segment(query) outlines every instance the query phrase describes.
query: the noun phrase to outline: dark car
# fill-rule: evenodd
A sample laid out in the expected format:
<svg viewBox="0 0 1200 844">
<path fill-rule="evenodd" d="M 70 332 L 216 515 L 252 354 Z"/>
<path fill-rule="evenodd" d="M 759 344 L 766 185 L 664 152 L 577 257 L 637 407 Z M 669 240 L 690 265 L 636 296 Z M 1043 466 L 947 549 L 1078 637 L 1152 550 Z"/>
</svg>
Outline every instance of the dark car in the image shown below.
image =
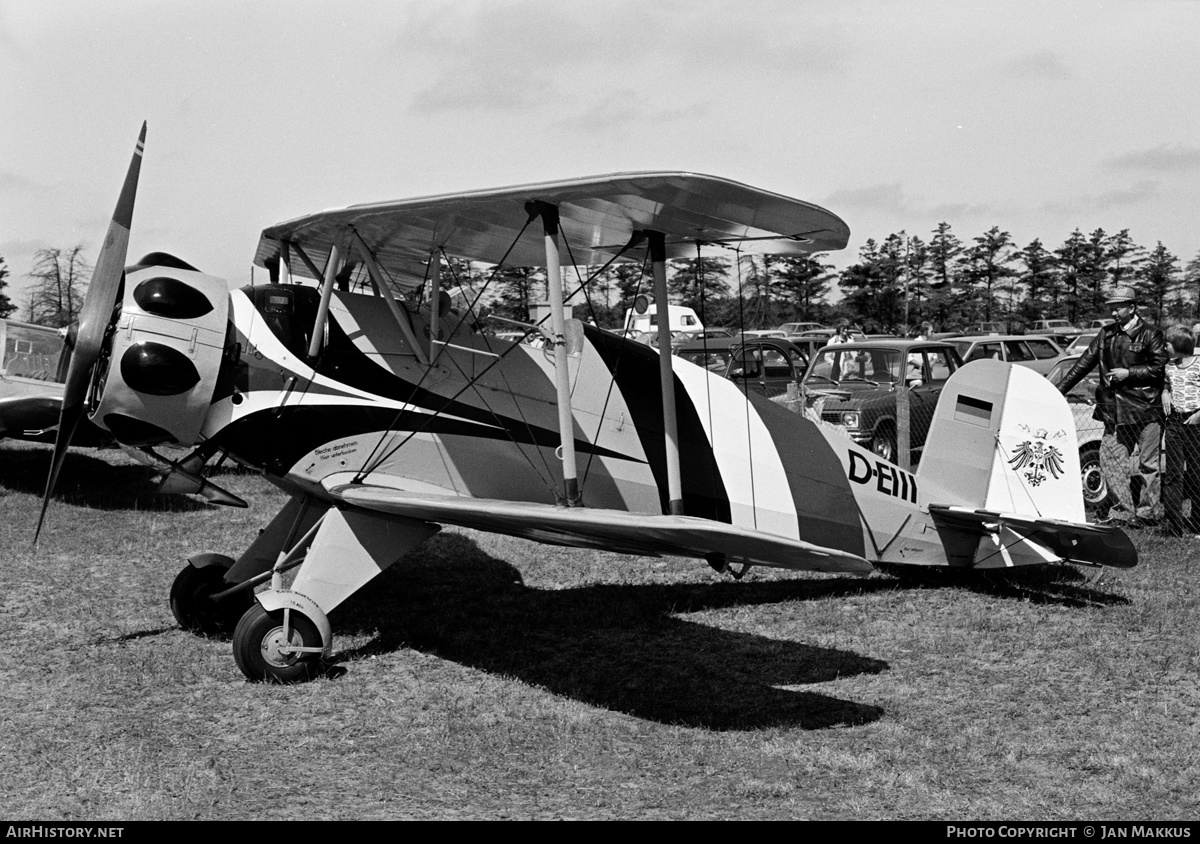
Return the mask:
<svg viewBox="0 0 1200 844">
<path fill-rule="evenodd" d="M 685 360 L 719 374 L 724 375 L 728 367 L 733 348 L 741 342 L 731 337 L 720 337 L 690 339 L 676 346 L 674 350 L 675 355 Z"/>
<path fill-rule="evenodd" d="M 786 394 L 789 384 L 800 382 L 807 368 L 811 352 L 810 346 L 779 338 L 755 338 L 732 347 L 730 359 L 724 376 L 738 384 L 744 390 L 748 389 L 768 397 Z"/>
<path fill-rule="evenodd" d="M 924 445 L 938 399 L 946 381 L 963 364 L 954 346 L 942 342 L 898 340 L 873 340 L 822 348 L 812 361 L 801 386 L 806 405 L 820 415 L 821 419 L 842 429 L 854 441 L 888 460 L 897 461 L 897 393 L 900 388 L 908 387 L 910 457 L 918 457 Z"/>
</svg>

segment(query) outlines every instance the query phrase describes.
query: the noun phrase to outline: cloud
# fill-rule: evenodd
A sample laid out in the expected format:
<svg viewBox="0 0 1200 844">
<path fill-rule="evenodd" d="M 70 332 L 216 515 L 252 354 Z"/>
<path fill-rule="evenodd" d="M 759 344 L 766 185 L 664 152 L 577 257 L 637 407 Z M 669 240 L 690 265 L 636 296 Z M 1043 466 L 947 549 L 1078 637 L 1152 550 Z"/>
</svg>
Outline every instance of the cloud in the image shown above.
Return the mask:
<svg viewBox="0 0 1200 844">
<path fill-rule="evenodd" d="M 22 192 L 38 190 L 41 186 L 29 180 L 10 172 L 0 172 L 0 192 Z"/>
<path fill-rule="evenodd" d="M 1200 147 L 1185 147 L 1178 144 L 1172 147 L 1161 145 L 1152 149 L 1132 151 L 1111 157 L 1102 162 L 1102 166 L 1108 169 L 1146 171 L 1158 173 L 1175 173 L 1200 169 Z"/>
<path fill-rule="evenodd" d="M 888 183 L 834 191 L 828 198 L 826 202 L 833 207 L 845 206 L 850 208 L 880 210 L 899 214 L 906 213 L 909 206 L 903 189 L 900 183 Z"/>
<path fill-rule="evenodd" d="M 1074 78 L 1074 74 L 1057 54 L 1048 50 L 1032 52 L 1009 61 L 1005 66 L 1010 76 L 1017 78 L 1041 80 L 1068 80 Z"/>
<path fill-rule="evenodd" d="M 1094 207 L 1103 208 L 1121 207 L 1154 199 L 1159 195 L 1159 183 L 1155 181 L 1142 181 L 1126 189 L 1109 191 L 1095 196 L 1089 201 Z"/>
<path fill-rule="evenodd" d="M 1139 182 L 1128 188 L 1111 190 L 1099 194 L 1085 195 L 1069 201 L 1058 201 L 1046 203 L 1040 206 L 1040 210 L 1058 215 L 1076 216 L 1082 211 L 1088 211 L 1102 209 L 1121 208 L 1155 199 L 1160 193 L 1160 182 L 1147 180 Z"/>
</svg>

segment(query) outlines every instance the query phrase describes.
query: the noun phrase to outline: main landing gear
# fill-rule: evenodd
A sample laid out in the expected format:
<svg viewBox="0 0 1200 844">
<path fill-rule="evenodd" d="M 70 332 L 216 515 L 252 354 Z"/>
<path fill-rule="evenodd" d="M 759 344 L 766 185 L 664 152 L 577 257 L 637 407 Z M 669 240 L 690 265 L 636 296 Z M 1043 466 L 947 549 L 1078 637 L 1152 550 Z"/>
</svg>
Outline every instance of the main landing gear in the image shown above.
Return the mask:
<svg viewBox="0 0 1200 844">
<path fill-rule="evenodd" d="M 212 598 L 234 585 L 226 580 L 226 573 L 234 563 L 233 559 L 217 554 L 202 554 L 190 559 L 174 580 L 170 593 L 170 604 L 174 617 L 183 629 L 205 636 L 226 637 L 232 634 L 240 618 L 254 604 L 253 597 L 248 590 L 227 595 L 218 600 Z"/>
<path fill-rule="evenodd" d="M 183 628 L 208 635 L 226 634 L 232 630 L 234 660 L 249 680 L 288 683 L 302 682 L 321 675 L 323 660 L 331 654 L 332 632 L 326 615 L 387 567 L 441 529 L 439 525 L 357 509 L 330 509 L 327 504 L 298 496 L 290 500 L 237 562 L 218 554 L 198 554 L 177 577 L 171 593 L 172 610 Z M 290 588 L 284 588 L 283 574 L 291 569 L 298 569 Z M 253 588 L 270 580 L 270 588 L 254 595 Z"/>
<path fill-rule="evenodd" d="M 236 663 L 246 677 L 252 680 L 285 683 L 301 682 L 314 678 L 319 673 L 324 649 L 321 635 L 316 626 L 302 612 L 286 609 L 269 612 L 256 602 L 242 617 L 238 623 L 233 638 L 233 654 Z"/>
</svg>

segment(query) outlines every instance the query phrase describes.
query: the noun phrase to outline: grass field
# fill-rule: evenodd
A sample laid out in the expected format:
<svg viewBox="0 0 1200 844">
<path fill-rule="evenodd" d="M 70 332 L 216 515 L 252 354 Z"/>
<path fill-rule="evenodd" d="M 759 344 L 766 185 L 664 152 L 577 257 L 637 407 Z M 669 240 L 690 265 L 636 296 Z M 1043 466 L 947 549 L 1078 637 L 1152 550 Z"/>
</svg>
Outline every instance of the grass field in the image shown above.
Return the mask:
<svg viewBox="0 0 1200 844">
<path fill-rule="evenodd" d="M 1130 571 L 1060 567 L 1004 581 L 949 579 L 910 583 L 879 574 L 860 579 L 755 570 L 740 583 L 721 578 L 705 565 L 554 548 L 477 533 L 445 530 L 333 613 L 336 664 L 323 679 L 290 688 L 245 682 L 225 643 L 180 631 L 166 605 L 169 586 L 188 555 L 204 549 L 237 555 L 284 500 L 255 475 L 226 473 L 217 480 L 250 501 L 250 510 L 217 509 L 185 498 L 146 495 L 149 472 L 114 452 L 71 452 L 39 551 L 30 547 L 49 451 L 0 443 L 0 780 L 0 815 L 10 819 L 870 819 L 1030 819 L 1193 820 L 1200 818 L 1200 546 L 1139 531 L 1142 565 Z"/>
</svg>

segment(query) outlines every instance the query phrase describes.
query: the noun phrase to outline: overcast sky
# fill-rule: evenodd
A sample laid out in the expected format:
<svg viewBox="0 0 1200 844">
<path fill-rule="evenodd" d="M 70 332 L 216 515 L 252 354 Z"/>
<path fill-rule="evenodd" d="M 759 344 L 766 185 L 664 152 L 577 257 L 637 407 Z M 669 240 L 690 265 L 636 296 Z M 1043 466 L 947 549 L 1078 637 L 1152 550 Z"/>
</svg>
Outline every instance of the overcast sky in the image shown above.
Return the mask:
<svg viewBox="0 0 1200 844">
<path fill-rule="evenodd" d="M 686 170 L 721 176 L 823 205 L 845 219 L 853 233 L 848 249 L 831 257 L 839 267 L 853 261 L 864 241 L 904 230 L 925 238 L 943 220 L 964 242 L 997 225 L 1023 247 L 1035 238 L 1054 249 L 1075 229 L 1129 230 L 1136 242 L 1151 249 L 1160 241 L 1185 263 L 1200 252 L 1200 1 L 1066 2 L 669 0 L 418 0 L 267 2 L 263 0 L 0 0 L 0 246 L 22 307 L 21 285 L 37 248 L 82 245 L 94 260 L 143 119 L 150 123 L 129 256 L 162 249 L 237 284 L 246 282 L 260 229 L 284 219 L 347 204 L 630 170 Z"/>
</svg>

